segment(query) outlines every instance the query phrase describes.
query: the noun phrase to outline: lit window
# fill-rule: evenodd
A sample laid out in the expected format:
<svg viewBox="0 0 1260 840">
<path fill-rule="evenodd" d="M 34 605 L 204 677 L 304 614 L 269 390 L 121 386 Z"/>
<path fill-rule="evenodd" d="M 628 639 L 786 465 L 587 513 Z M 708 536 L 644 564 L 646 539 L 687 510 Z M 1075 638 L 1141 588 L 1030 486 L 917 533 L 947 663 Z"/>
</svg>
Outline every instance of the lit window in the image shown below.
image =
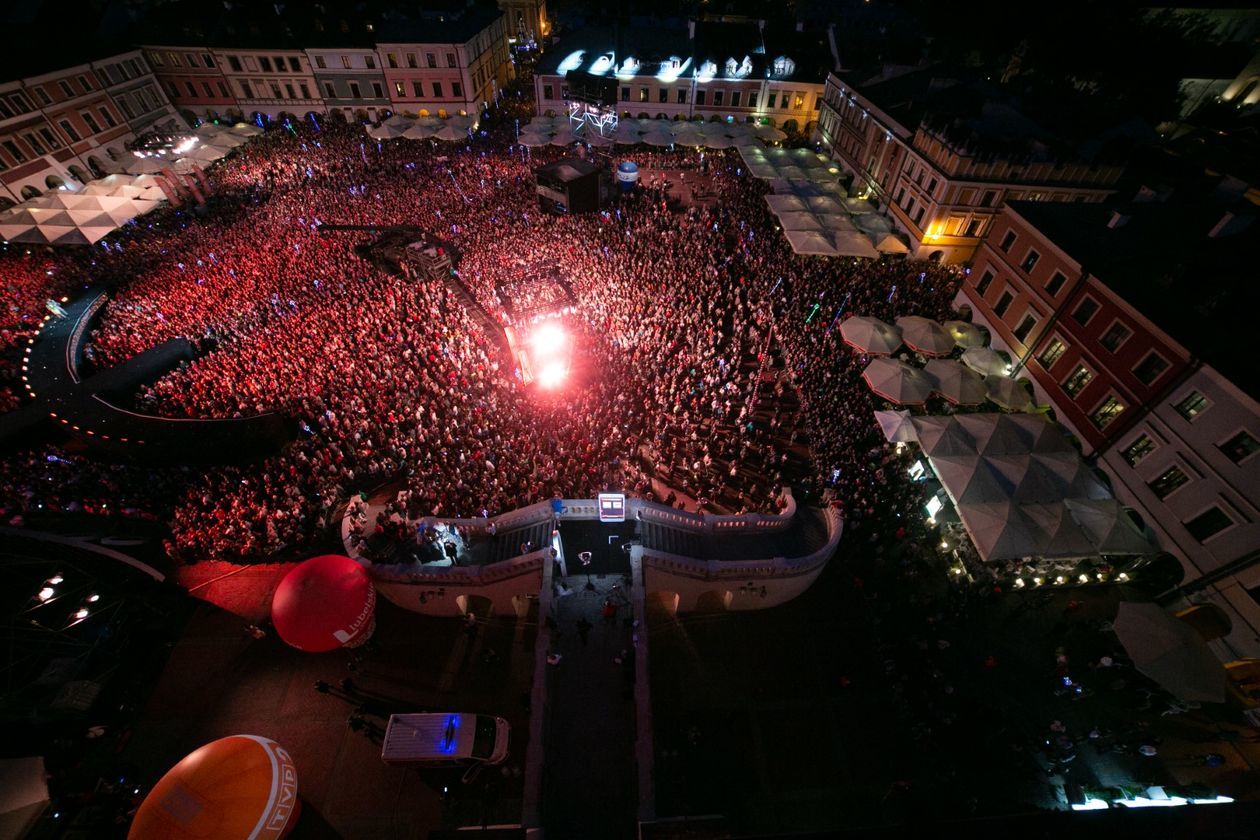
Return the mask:
<svg viewBox="0 0 1260 840">
<path fill-rule="evenodd" d="M 1150 487 L 1158 498 L 1163 499 L 1170 495 L 1173 491 L 1189 482 L 1189 477 L 1178 466 L 1172 466 L 1150 483 Z"/>
<path fill-rule="evenodd" d="M 1067 379 L 1062 384 L 1063 389 L 1069 396 L 1074 397 L 1082 391 L 1089 383 L 1093 378 L 1093 374 L 1085 365 L 1078 365 Z"/>
<path fill-rule="evenodd" d="M 1122 450 L 1121 454 L 1123 458 L 1130 466 L 1134 466 L 1157 448 L 1155 442 L 1147 435 L 1143 433 L 1128 446 Z"/>
<path fill-rule="evenodd" d="M 1188 421 L 1192 420 L 1208 408 L 1210 404 L 1204 395 L 1196 391 L 1191 393 L 1181 401 L 1174 406 L 1175 410 Z"/>
<path fill-rule="evenodd" d="M 1039 362 L 1044 369 L 1049 370 L 1063 355 L 1067 348 L 1065 343 L 1058 338 L 1053 338 L 1037 357 Z"/>
<path fill-rule="evenodd" d="M 1091 416 L 1091 420 L 1097 429 L 1104 429 L 1127 409 L 1124 404 L 1115 396 L 1109 396 L 1094 412 Z"/>
</svg>

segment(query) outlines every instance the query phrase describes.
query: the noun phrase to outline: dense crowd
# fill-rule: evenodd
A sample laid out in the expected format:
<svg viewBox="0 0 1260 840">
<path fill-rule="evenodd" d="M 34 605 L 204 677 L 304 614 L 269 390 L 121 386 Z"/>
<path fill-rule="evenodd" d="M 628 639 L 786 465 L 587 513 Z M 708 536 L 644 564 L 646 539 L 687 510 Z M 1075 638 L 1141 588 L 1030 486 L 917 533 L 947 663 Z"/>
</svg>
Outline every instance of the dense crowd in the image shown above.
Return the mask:
<svg viewBox="0 0 1260 840">
<path fill-rule="evenodd" d="M 181 495 L 146 490 L 150 473 L 136 471 L 137 496 L 165 515 L 163 496 L 171 497 L 175 550 L 188 559 L 262 556 L 318 538 L 345 497 L 391 480 L 407 492 L 411 514 L 470 515 L 499 512 L 555 496 L 583 497 L 612 486 L 649 494 L 655 479 L 712 510 L 773 510 L 782 483 L 820 492 L 827 483 L 852 517 L 905 501 L 881 468 L 884 454 L 857 356 L 839 341 L 835 312 L 944 316 L 954 290 L 954 275 L 936 265 L 799 257 L 773 229 L 761 182 L 739 174 L 735 152 L 709 154 L 707 164 L 720 200 L 709 208 L 671 206 L 664 191 L 646 187 L 599 215 L 567 216 L 539 211 L 529 170 L 564 151 L 547 148 L 528 155 L 494 134 L 460 145 L 368 140 L 360 127 L 335 124 L 259 136 L 211 173 L 217 192 L 204 219 L 169 211 L 123 231 L 72 269 L 117 286 L 89 346 L 93 363 L 109 367 L 171 337 L 185 336 L 214 348 L 141 391 L 138 407 L 161 415 L 230 417 L 280 410 L 304 429 L 294 444 L 260 464 L 177 476 L 186 488 Z M 448 283 L 390 271 L 355 252 L 367 234 L 317 232 L 317 224 L 419 224 L 456 243 L 463 256 L 458 279 L 493 317 L 503 318 L 515 293 L 522 308 L 573 300 L 567 323 L 578 354 L 573 379 L 555 392 L 526 388 L 508 358 Z M 74 482 L 38 481 L 8 461 L 2 467 L 9 516 L 35 503 L 69 506 Z M 651 152 L 652 168 L 695 167 L 695 153 Z M 22 264 L 11 256 L 0 266 L 11 311 Z M 538 275 L 564 278 L 566 288 L 528 281 Z M 16 307 L 34 311 L 42 290 Z"/>
</svg>

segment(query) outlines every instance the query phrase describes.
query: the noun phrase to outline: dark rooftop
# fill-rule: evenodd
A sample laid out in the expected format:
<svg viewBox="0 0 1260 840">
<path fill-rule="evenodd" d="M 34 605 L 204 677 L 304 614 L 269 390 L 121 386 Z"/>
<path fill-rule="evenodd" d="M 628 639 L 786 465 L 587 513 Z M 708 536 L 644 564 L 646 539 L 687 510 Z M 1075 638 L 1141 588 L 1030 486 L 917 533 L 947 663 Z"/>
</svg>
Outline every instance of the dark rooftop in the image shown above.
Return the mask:
<svg viewBox="0 0 1260 840">
<path fill-rule="evenodd" d="M 1260 378 L 1253 360 L 1255 314 L 1260 311 L 1260 291 L 1255 284 L 1254 253 L 1260 242 L 1260 228 L 1254 222 L 1256 207 L 1246 202 L 1224 200 L 1218 194 L 1205 194 L 1102 204 L 1015 201 L 1009 206 L 1109 288 L 1189 350 L 1194 356 L 1216 369 L 1253 397 L 1260 393 Z M 1129 218 L 1121 226 L 1108 226 L 1116 212 Z"/>
</svg>

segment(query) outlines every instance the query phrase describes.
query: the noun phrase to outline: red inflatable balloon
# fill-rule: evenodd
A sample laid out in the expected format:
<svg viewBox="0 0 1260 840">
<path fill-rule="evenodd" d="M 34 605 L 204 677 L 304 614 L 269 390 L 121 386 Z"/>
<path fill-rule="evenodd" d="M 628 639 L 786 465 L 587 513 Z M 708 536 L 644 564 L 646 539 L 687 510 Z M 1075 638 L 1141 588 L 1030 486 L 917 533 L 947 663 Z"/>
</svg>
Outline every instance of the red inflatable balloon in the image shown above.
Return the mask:
<svg viewBox="0 0 1260 840">
<path fill-rule="evenodd" d="M 295 766 L 288 753 L 275 741 L 256 735 L 235 735 L 212 742 L 189 754 L 162 777 L 139 807 L 128 834 L 128 840 L 170 840 L 174 838 L 212 838 L 224 840 L 281 840 L 297 822 L 300 809 Z"/>
<path fill-rule="evenodd" d="M 350 558 L 339 555 L 323 555 L 304 561 L 287 574 L 275 592 L 272 605 L 272 621 L 280 637 L 289 645 L 308 652 L 326 652 L 342 647 L 355 647 L 368 641 L 375 627 L 374 612 L 376 593 L 369 576 L 362 566 Z"/>
</svg>

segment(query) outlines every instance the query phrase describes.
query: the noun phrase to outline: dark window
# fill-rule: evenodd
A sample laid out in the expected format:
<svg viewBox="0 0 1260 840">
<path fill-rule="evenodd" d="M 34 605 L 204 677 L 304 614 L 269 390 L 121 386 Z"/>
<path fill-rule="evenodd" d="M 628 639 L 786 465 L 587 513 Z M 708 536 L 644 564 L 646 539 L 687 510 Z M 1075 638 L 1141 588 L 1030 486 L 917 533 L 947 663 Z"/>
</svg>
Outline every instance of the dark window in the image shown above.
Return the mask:
<svg viewBox="0 0 1260 840">
<path fill-rule="evenodd" d="M 1055 271 L 1045 287 L 1048 294 L 1052 296 L 1057 295 L 1062 288 L 1066 281 L 1066 277 L 1061 271 Z"/>
<path fill-rule="evenodd" d="M 1220 446 L 1222 452 L 1236 464 L 1241 462 L 1260 449 L 1260 443 L 1245 430 L 1239 432 Z"/>
<path fill-rule="evenodd" d="M 202 89 L 205 97 L 209 98 L 213 98 L 213 90 L 208 82 L 202 82 Z M 106 112 L 102 108 L 102 113 L 103 115 L 108 112 Z"/>
<path fill-rule="evenodd" d="M 364 56 L 365 66 L 369 69 L 376 69 L 375 58 L 372 54 L 368 54 Z"/>
<path fill-rule="evenodd" d="M 1103 429 L 1123 413 L 1126 407 L 1116 396 L 1109 396 L 1094 412 L 1091 416 L 1091 420 L 1098 429 Z"/>
<path fill-rule="evenodd" d="M 543 98 L 547 100 L 551 100 L 555 98 L 554 95 L 554 85 L 543 85 Z"/>
<path fill-rule="evenodd" d="M 916 226 L 921 224 L 925 211 L 926 207 L 920 207 L 916 212 L 914 218 L 914 222 Z"/>
<path fill-rule="evenodd" d="M 658 103 L 664 103 L 668 102 L 668 88 L 663 87 L 658 89 Z"/>
<path fill-rule="evenodd" d="M 353 99 L 357 100 L 361 98 L 361 92 L 360 85 L 355 81 L 350 81 L 349 86 L 350 92 Z"/>
<path fill-rule="evenodd" d="M 189 97 L 196 98 L 197 95 L 196 90 L 192 82 L 186 81 L 185 84 L 185 88 Z"/>
<path fill-rule="evenodd" d="M 1178 466 L 1172 466 L 1150 483 L 1150 487 L 1158 498 L 1164 499 L 1175 490 L 1188 482 L 1189 478 Z"/>
<path fill-rule="evenodd" d="M 447 68 L 453 68 L 457 67 L 456 53 L 446 53 Z"/>
<path fill-rule="evenodd" d="M 1100 340 L 1101 345 L 1111 352 L 1115 352 L 1127 339 L 1131 335 L 1131 331 L 1123 324 L 1117 321 L 1104 334 Z"/>
<path fill-rule="evenodd" d="M 989 207 L 993 206 L 997 194 L 993 191 L 984 191 L 981 202 L 981 206 L 985 207 Z"/>
<path fill-rule="evenodd" d="M 391 53 L 387 53 L 387 63 L 390 68 L 398 68 L 398 63 L 396 54 Z"/>
<path fill-rule="evenodd" d="M 229 65 L 232 71 L 237 72 L 242 72 L 243 69 L 239 57 L 233 55 L 228 57 Z"/>
<path fill-rule="evenodd" d="M 975 287 L 977 293 L 981 298 L 985 295 L 994 278 L 994 273 L 990 270 L 986 269 L 979 279 Z"/>
<path fill-rule="evenodd" d="M 55 149 L 60 148 L 62 144 L 51 129 L 47 127 L 43 127 L 38 130 L 40 135 L 51 149 Z M 122 101 L 124 105 L 126 101 Z"/>
<path fill-rule="evenodd" d="M 704 106 L 706 103 L 706 91 L 702 90 L 697 90 L 695 94 L 695 104 L 698 106 Z"/>
<path fill-rule="evenodd" d="M 686 104 L 687 98 L 687 89 L 682 87 L 677 89 L 677 104 Z"/>
<path fill-rule="evenodd" d="M 1093 378 L 1093 374 L 1085 365 L 1078 365 L 1067 379 L 1062 384 L 1063 389 L 1069 396 L 1074 397 L 1082 391 L 1089 383 Z"/>
<path fill-rule="evenodd" d="M 452 93 L 453 97 L 459 98 L 463 98 L 462 85 L 458 82 L 452 82 Z"/>
<path fill-rule="evenodd" d="M 1053 338 L 1037 357 L 1039 362 L 1044 369 L 1049 370 L 1063 355 L 1067 349 L 1065 343 L 1057 338 Z"/>
<path fill-rule="evenodd" d="M 93 134 L 100 133 L 102 129 L 98 123 L 90 112 L 83 112 L 81 116 Z"/>
<path fill-rule="evenodd" d="M 1039 259 L 1039 254 L 1034 250 L 1030 250 L 1021 265 L 1022 270 L 1027 273 L 1032 271 Z"/>
<path fill-rule="evenodd" d="M 291 73 L 292 72 L 301 72 L 301 64 L 299 58 L 295 56 L 290 56 L 288 60 Z"/>
<path fill-rule="evenodd" d="M 378 99 L 383 99 L 384 97 L 383 87 L 381 83 L 376 81 L 372 82 L 374 97 Z"/>
<path fill-rule="evenodd" d="M 1010 290 L 1005 290 L 1002 294 L 994 308 L 995 314 L 1000 317 L 1004 315 L 1013 301 L 1014 297 Z"/>
<path fill-rule="evenodd" d="M 291 100 L 296 98 L 295 90 L 293 84 L 289 83 L 285 83 L 284 88 L 287 95 L 287 98 Z"/>
<path fill-rule="evenodd" d="M 736 90 L 731 92 L 731 99 L 730 103 L 731 107 L 740 107 L 741 101 L 741 91 Z M 685 101 L 684 99 L 679 101 Z"/>
<path fill-rule="evenodd" d="M 1017 236 L 1013 231 L 1008 231 L 1001 241 L 1000 248 L 1003 252 L 1008 252 L 1016 240 Z"/>
<path fill-rule="evenodd" d="M 2 145 L 12 156 L 16 162 L 21 163 L 26 161 L 27 157 L 16 144 L 13 140 L 5 140 Z"/>
<path fill-rule="evenodd" d="M 406 53 L 407 64 L 409 68 L 417 68 L 418 66 L 417 61 L 415 55 L 411 53 Z"/>
<path fill-rule="evenodd" d="M 243 97 L 249 99 L 253 98 L 253 93 L 251 85 L 248 80 L 238 80 L 242 91 Z"/>
<path fill-rule="evenodd" d="M 429 68 L 437 68 L 437 62 L 435 54 L 431 53 L 426 53 L 426 63 Z"/>
<path fill-rule="evenodd" d="M 72 141 L 79 141 L 81 137 L 69 121 L 62 119 L 58 124 L 61 128 Z"/>
<path fill-rule="evenodd" d="M 1188 522 L 1184 523 L 1187 530 L 1195 539 L 1202 543 L 1234 523 L 1219 507 L 1214 506 Z"/>
<path fill-rule="evenodd" d="M 22 136 L 36 153 L 36 154 L 41 155 L 46 154 L 46 150 L 34 134 L 27 134 Z"/>
<path fill-rule="evenodd" d="M 748 108 L 757 108 L 758 93 L 755 91 L 750 91 L 749 93 Z"/>
<path fill-rule="evenodd" d="M 1099 305 L 1091 299 L 1087 298 L 1078 305 L 1072 314 L 1072 319 L 1082 326 L 1085 326 L 1099 309 Z"/>
<path fill-rule="evenodd" d="M 45 106 L 52 104 L 52 102 L 46 91 L 41 87 L 34 88 L 37 99 Z"/>
<path fill-rule="evenodd" d="M 64 80 L 60 80 L 58 83 L 60 89 L 66 98 L 71 98 L 74 96 L 73 92 L 68 83 Z"/>
<path fill-rule="evenodd" d="M 421 81 L 412 81 L 413 94 L 415 98 L 423 98 L 424 96 L 422 85 Z"/>
<path fill-rule="evenodd" d="M 319 69 L 326 69 L 327 66 L 325 57 L 321 55 L 317 55 L 315 58 L 316 66 Z"/>
<path fill-rule="evenodd" d="M 1121 454 L 1123 458 L 1130 466 L 1134 466 L 1141 460 L 1151 453 L 1157 447 L 1154 442 L 1147 434 L 1142 434 L 1137 438 L 1131 444 L 1122 450 Z"/>
<path fill-rule="evenodd" d="M 1134 370 L 1135 375 L 1144 385 L 1151 385 L 1164 372 L 1169 368 L 1169 363 L 1156 353 L 1150 352 Z"/>
<path fill-rule="evenodd" d="M 306 83 L 299 83 L 300 94 L 302 99 L 311 99 L 310 91 Z"/>
<path fill-rule="evenodd" d="M 442 85 L 440 82 L 432 82 L 433 94 L 435 98 L 443 98 L 444 96 Z"/>
<path fill-rule="evenodd" d="M 1192 420 L 1208 408 L 1209 404 L 1206 398 L 1200 392 L 1192 392 L 1175 406 L 1176 411 L 1187 420 Z"/>
<path fill-rule="evenodd" d="M 621 101 L 630 101 L 630 87 L 624 85 L 621 89 L 621 95 L 620 97 Z"/>
<path fill-rule="evenodd" d="M 273 72 L 273 70 L 270 58 L 263 56 L 265 57 L 259 57 L 258 61 L 261 68 L 264 72 Z"/>
<path fill-rule="evenodd" d="M 221 97 L 224 98 L 229 98 L 230 94 L 229 90 L 225 81 L 217 81 L 217 87 Z"/>
<path fill-rule="evenodd" d="M 716 90 L 713 94 L 713 98 L 712 103 L 714 107 L 721 107 L 723 104 L 725 91 L 721 90 Z"/>
<path fill-rule="evenodd" d="M 214 68 L 215 64 L 214 60 L 211 54 L 207 53 L 202 54 L 202 59 L 203 65 L 207 68 Z"/>
<path fill-rule="evenodd" d="M 337 98 L 334 86 L 331 82 L 326 81 L 324 84 L 324 89 L 325 97 L 329 99 L 333 99 Z"/>
<path fill-rule="evenodd" d="M 1022 343 L 1026 341 L 1027 337 L 1037 322 L 1036 318 L 1030 313 L 1025 315 L 1014 331 L 1014 337 Z"/>
</svg>

